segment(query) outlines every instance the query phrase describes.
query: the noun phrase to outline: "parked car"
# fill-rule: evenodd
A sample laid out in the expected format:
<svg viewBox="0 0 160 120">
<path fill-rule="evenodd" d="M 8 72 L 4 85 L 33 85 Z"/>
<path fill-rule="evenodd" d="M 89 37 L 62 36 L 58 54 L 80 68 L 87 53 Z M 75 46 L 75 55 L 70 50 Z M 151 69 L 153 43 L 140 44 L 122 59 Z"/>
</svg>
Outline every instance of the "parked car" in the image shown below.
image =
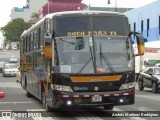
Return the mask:
<svg viewBox="0 0 160 120">
<path fill-rule="evenodd" d="M 5 63 L 5 61 L 1 61 L 0 64 L 0 72 L 2 72 L 2 68 L 4 67 Z"/>
<path fill-rule="evenodd" d="M 138 86 L 140 91 L 144 91 L 142 90 L 146 87 L 147 88 L 151 88 L 153 93 L 157 93 L 160 88 L 160 67 L 148 67 L 150 68 L 146 68 L 143 72 L 140 73 L 138 81 Z"/>
<path fill-rule="evenodd" d="M 17 50 L 19 48 L 16 47 L 12 47 L 12 50 Z"/>
<path fill-rule="evenodd" d="M 18 65 L 14 63 L 6 63 L 3 68 L 2 71 L 2 73 L 4 77 L 7 76 L 16 76 L 16 74 L 19 70 L 18 69 Z"/>
<path fill-rule="evenodd" d="M 9 62 L 12 63 L 17 63 L 18 62 L 18 58 L 14 56 L 12 56 L 9 58 Z"/>
</svg>

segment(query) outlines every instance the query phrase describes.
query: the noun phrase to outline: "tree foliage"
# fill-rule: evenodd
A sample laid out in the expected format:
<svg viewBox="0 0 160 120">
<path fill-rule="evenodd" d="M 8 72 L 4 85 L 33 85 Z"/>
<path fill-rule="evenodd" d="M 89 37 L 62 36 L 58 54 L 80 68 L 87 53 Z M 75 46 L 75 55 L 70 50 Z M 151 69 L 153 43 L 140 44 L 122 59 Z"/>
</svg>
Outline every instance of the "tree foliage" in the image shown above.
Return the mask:
<svg viewBox="0 0 160 120">
<path fill-rule="evenodd" d="M 32 24 L 25 22 L 22 18 L 18 18 L 16 19 L 11 20 L 13 21 L 8 22 L 8 24 L 1 28 L 1 30 L 3 34 L 3 35 L 5 38 L 6 42 L 19 42 L 20 40 L 20 36 L 23 32 L 24 30 L 28 29 L 31 25 Z"/>
<path fill-rule="evenodd" d="M 35 19 L 39 18 L 39 13 L 33 12 L 31 15 L 31 19 Z"/>
</svg>

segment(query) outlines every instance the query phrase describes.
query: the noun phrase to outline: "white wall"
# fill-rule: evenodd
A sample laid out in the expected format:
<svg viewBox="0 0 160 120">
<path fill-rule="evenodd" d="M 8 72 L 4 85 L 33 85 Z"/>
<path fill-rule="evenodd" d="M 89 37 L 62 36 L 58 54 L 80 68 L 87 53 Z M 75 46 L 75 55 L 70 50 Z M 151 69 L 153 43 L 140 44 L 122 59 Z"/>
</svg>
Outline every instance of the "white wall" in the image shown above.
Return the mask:
<svg viewBox="0 0 160 120">
<path fill-rule="evenodd" d="M 134 23 L 136 23 L 136 32 L 142 33 L 141 32 L 141 22 L 143 19 L 143 27 L 144 25 L 142 35 L 143 35 L 145 39 L 146 38 L 148 42 L 156 41 L 160 41 L 160 37 L 159 24 L 160 8 L 160 0 L 158 0 L 150 4 L 134 9 L 124 13 L 126 14 L 124 15 L 127 15 L 129 19 L 129 22 L 131 26 L 131 30 L 134 31 Z M 147 34 L 147 19 L 149 19 L 149 28 L 148 33 L 149 31 L 148 37 Z"/>
</svg>

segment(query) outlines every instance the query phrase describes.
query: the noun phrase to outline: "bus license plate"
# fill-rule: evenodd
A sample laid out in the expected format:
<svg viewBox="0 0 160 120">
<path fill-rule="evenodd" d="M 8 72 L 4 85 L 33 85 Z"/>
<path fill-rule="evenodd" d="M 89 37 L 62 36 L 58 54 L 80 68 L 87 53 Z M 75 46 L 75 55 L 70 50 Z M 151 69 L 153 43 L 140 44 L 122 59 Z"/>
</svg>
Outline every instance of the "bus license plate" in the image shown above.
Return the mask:
<svg viewBox="0 0 160 120">
<path fill-rule="evenodd" d="M 92 97 L 91 101 L 94 102 L 101 102 L 102 100 L 102 96 L 92 96 Z"/>
</svg>

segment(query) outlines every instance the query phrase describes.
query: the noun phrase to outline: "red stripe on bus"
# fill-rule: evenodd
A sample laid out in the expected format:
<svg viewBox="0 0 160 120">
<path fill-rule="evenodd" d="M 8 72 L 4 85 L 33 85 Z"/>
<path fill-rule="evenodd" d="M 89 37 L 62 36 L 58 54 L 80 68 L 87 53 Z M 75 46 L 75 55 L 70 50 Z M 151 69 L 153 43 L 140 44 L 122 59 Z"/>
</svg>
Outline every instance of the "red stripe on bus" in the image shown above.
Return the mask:
<svg viewBox="0 0 160 120">
<path fill-rule="evenodd" d="M 85 96 L 81 94 L 81 95 L 78 96 L 82 98 Z"/>
<path fill-rule="evenodd" d="M 119 96 L 124 96 L 124 94 L 123 93 L 119 93 Z"/>
<path fill-rule="evenodd" d="M 73 98 L 75 96 L 73 95 L 69 95 L 69 98 Z"/>
<path fill-rule="evenodd" d="M 94 95 L 94 94 L 90 94 L 89 97 L 95 96 Z"/>
<path fill-rule="evenodd" d="M 127 92 L 129 93 L 125 93 L 111 94 L 100 94 L 98 95 L 104 97 L 105 95 L 109 95 L 111 97 L 116 96 L 120 96 L 131 95 L 135 93 L 133 92 Z M 78 96 L 76 95 L 66 95 L 58 94 L 59 99 L 60 98 L 66 97 L 73 98 Z M 90 94 L 86 96 L 82 94 L 79 94 L 81 95 L 77 95 L 82 98 L 85 97 L 90 97 L 94 96 L 94 94 Z"/>
<path fill-rule="evenodd" d="M 59 98 L 63 98 L 64 97 L 63 94 L 59 93 L 58 96 Z"/>
<path fill-rule="evenodd" d="M 105 94 L 100 94 L 98 95 L 103 97 L 104 95 Z"/>
<path fill-rule="evenodd" d="M 130 95 L 134 94 L 134 92 L 128 92 L 129 96 Z"/>
<path fill-rule="evenodd" d="M 109 94 L 109 96 L 114 96 L 114 94 Z"/>
</svg>

